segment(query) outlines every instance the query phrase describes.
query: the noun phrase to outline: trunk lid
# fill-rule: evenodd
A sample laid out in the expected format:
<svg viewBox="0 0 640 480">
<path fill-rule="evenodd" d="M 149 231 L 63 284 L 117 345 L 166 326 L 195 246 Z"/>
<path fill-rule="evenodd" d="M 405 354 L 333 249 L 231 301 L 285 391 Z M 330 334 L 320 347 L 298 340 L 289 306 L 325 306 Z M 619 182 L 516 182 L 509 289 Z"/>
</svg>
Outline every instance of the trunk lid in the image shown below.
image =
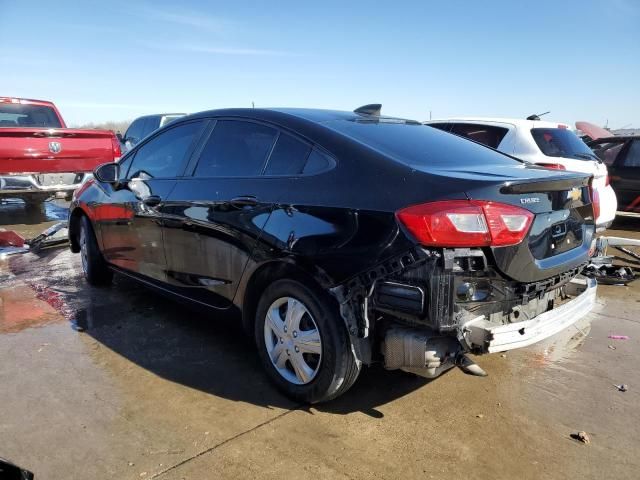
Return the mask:
<svg viewBox="0 0 640 480">
<path fill-rule="evenodd" d="M 519 282 L 528 283 L 547 279 L 572 270 L 587 262 L 595 228 L 589 183 L 592 178 L 588 175 L 570 172 L 553 171 L 532 167 L 513 166 L 501 168 L 498 174 L 469 168 L 443 171 L 439 173 L 469 180 L 465 191 L 470 199 L 493 201 L 520 207 L 534 213 L 534 220 L 524 240 L 517 245 L 489 248 L 496 266 L 503 274 Z"/>
<path fill-rule="evenodd" d="M 105 130 L 53 129 L 32 128 L 1 128 L 0 133 L 0 174 L 17 174 L 79 172 L 90 172 L 97 166 L 114 160 L 113 143 L 113 132 Z"/>
</svg>

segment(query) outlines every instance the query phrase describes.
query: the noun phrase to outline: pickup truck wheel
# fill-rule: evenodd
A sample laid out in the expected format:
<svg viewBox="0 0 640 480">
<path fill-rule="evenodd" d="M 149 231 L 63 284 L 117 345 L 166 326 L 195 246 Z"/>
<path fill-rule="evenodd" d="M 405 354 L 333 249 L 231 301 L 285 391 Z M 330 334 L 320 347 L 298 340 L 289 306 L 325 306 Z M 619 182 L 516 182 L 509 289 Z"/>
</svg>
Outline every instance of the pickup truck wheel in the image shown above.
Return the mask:
<svg viewBox="0 0 640 480">
<path fill-rule="evenodd" d="M 361 364 L 355 359 L 348 333 L 335 303 L 327 294 L 293 280 L 279 280 L 270 285 L 264 292 L 258 304 L 255 326 L 255 338 L 260 356 L 269 377 L 281 391 L 294 400 L 309 403 L 316 403 L 333 399 L 347 391 L 357 379 Z"/>
<path fill-rule="evenodd" d="M 108 267 L 98 247 L 94 232 L 90 222 L 86 216 L 82 216 L 80 222 L 80 230 L 78 240 L 84 276 L 88 283 L 95 286 L 101 286 L 111 284 L 113 273 Z"/>
</svg>

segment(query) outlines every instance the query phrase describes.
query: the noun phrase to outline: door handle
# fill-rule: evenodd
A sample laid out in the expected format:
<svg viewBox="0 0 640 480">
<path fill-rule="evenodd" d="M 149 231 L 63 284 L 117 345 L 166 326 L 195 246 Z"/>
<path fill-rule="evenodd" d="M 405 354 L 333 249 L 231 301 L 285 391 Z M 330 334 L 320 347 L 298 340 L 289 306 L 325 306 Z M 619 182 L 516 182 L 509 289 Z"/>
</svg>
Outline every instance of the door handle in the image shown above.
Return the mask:
<svg viewBox="0 0 640 480">
<path fill-rule="evenodd" d="M 145 205 L 150 207 L 154 207 L 160 204 L 162 200 L 160 196 L 156 195 L 151 195 L 146 197 L 142 200 Z"/>
<path fill-rule="evenodd" d="M 240 196 L 233 199 L 229 202 L 231 206 L 240 209 L 248 207 L 253 207 L 257 206 L 258 202 L 256 196 Z"/>
</svg>

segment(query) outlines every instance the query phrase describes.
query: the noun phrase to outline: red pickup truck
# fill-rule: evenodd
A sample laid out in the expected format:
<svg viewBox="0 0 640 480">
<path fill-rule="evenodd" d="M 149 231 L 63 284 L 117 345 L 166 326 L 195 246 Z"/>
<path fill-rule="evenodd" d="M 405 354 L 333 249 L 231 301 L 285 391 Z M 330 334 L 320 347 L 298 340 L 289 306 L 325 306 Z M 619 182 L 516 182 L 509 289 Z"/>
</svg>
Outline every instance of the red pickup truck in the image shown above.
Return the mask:
<svg viewBox="0 0 640 480">
<path fill-rule="evenodd" d="M 64 121 L 53 103 L 46 101 L 4 97 L 0 97 L 0 199 L 9 198 L 22 198 L 27 205 L 36 205 L 59 193 L 69 198 L 73 191 L 91 177 L 93 169 L 100 164 L 117 161 L 121 155 L 120 143 L 113 132 L 105 130 L 77 129 L 67 129 Z"/>
</svg>

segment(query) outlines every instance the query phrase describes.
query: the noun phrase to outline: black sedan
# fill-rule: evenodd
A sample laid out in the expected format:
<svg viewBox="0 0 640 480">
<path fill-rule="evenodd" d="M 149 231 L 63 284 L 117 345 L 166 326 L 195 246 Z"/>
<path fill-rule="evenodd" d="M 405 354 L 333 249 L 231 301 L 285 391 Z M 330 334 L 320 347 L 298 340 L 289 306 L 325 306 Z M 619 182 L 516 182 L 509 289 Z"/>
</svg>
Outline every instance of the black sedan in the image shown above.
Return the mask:
<svg viewBox="0 0 640 480">
<path fill-rule="evenodd" d="M 348 112 L 293 109 L 232 109 L 203 112 L 178 119 L 142 141 L 117 164 L 106 164 L 95 170 L 95 178 L 76 192 L 70 210 L 71 251 L 80 252 L 86 280 L 92 285 L 109 285 L 114 271 L 214 312 L 238 311 L 244 328 L 254 337 L 268 376 L 289 396 L 307 402 L 326 401 L 343 393 L 354 383 L 363 365 L 381 361 L 389 369 L 406 369 L 432 378 L 458 364 L 473 373 L 482 373 L 464 354 L 468 352 L 484 353 L 523 346 L 555 333 L 589 311 L 594 291 L 589 281 L 573 288 L 571 283 L 587 260 L 594 233 L 594 222 L 587 175 L 537 169 L 493 150 L 409 120 L 381 116 L 375 107 Z"/>
</svg>

